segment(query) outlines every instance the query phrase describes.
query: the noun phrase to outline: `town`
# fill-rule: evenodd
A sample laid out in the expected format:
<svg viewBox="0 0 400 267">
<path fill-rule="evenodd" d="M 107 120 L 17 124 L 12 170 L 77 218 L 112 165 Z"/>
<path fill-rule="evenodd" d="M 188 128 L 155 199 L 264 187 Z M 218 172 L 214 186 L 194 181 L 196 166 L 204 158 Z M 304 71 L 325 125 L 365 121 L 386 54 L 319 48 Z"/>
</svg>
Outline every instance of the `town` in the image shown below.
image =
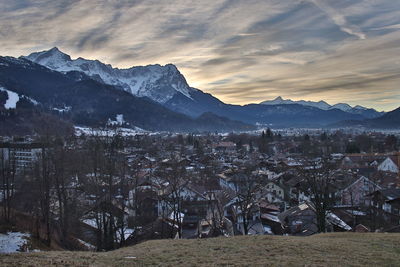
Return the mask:
<svg viewBox="0 0 400 267">
<path fill-rule="evenodd" d="M 63 137 L 45 136 L 3 137 L 0 145 L 1 195 L 1 229 L 10 228 L 28 232 L 48 247 L 75 250 L 107 251 L 153 239 L 185 239 L 243 235 L 282 235 L 305 236 L 327 232 L 400 232 L 400 158 L 398 133 L 373 132 L 325 131 L 272 130 L 268 128 L 253 133 L 205 134 L 140 133 L 133 135 L 122 135 L 117 130 L 112 134 L 101 135 L 94 131 Z"/>
</svg>

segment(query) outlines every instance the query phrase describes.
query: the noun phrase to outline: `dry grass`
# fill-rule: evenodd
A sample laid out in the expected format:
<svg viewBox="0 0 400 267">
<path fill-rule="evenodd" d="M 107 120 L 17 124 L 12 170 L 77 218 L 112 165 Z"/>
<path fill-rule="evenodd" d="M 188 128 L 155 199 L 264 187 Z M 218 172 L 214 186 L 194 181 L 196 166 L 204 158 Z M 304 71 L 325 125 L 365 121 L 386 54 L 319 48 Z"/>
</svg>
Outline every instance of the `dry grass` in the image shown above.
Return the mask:
<svg viewBox="0 0 400 267">
<path fill-rule="evenodd" d="M 110 252 L 99 253 L 87 252 L 42 252 L 38 253 L 5 255 L 0 256 L 0 266 L 7 266 L 150 266 L 262 266 L 400 266 L 400 234 L 383 234 L 371 233 L 367 234 L 347 233 L 337 233 L 333 234 L 322 234 L 308 237 L 256 236 L 225 238 L 219 238 L 196 240 L 160 240 L 150 241 L 131 247 L 125 248 Z"/>
</svg>

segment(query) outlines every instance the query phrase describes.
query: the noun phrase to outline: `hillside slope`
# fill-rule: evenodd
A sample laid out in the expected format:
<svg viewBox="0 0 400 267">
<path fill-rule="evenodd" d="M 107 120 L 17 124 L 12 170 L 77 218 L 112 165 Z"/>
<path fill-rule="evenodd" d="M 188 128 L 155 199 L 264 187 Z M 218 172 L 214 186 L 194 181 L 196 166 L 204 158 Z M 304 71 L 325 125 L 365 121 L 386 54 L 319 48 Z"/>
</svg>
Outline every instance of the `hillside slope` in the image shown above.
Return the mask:
<svg viewBox="0 0 400 267">
<path fill-rule="evenodd" d="M 77 266 L 145 266 L 153 265 L 170 266 L 213 266 L 217 265 L 240 266 L 322 266 L 398 266 L 400 259 L 400 234 L 385 234 L 371 233 L 367 234 L 347 233 L 336 233 L 332 234 L 323 234 L 306 237 L 272 236 L 242 236 L 230 238 L 215 238 L 196 240 L 160 240 L 148 241 L 135 246 L 104 253 L 82 252 L 42 252 L 38 253 L 5 255 L 0 256 L 0 266 L 19 266 L 23 265 L 36 266 L 60 265 Z"/>
<path fill-rule="evenodd" d="M 331 127 L 362 127 L 378 129 L 400 129 L 400 107 L 396 109 L 386 113 L 383 115 L 379 117 L 372 119 L 368 119 L 360 121 L 358 120 L 352 120 L 344 121 L 337 123 L 331 125 Z"/>
</svg>

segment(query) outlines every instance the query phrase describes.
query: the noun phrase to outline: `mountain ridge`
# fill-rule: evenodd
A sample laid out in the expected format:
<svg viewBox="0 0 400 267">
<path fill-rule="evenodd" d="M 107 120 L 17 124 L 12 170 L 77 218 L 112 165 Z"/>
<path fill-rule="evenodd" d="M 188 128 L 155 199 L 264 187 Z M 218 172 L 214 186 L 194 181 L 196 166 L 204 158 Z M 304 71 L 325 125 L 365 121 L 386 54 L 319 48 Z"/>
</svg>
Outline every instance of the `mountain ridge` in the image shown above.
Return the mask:
<svg viewBox="0 0 400 267">
<path fill-rule="evenodd" d="M 319 102 L 314 101 L 298 100 L 297 101 L 289 99 L 284 99 L 280 96 L 279 96 L 272 100 L 267 100 L 259 103 L 265 105 L 291 104 L 298 104 L 306 106 L 310 106 L 319 108 L 323 110 L 339 109 L 340 110 L 354 114 L 360 114 L 364 115 L 368 118 L 373 118 L 378 117 L 384 114 L 384 112 L 379 112 L 372 108 L 362 107 L 364 106 L 357 105 L 353 107 L 346 103 L 338 103 L 331 105 L 326 102 L 322 100 L 318 101 Z"/>
<path fill-rule="evenodd" d="M 201 90 L 190 87 L 185 78 L 174 64 L 167 64 L 163 66 L 158 64 L 143 66 L 134 66 L 127 68 L 114 68 L 112 65 L 103 63 L 98 60 L 90 60 L 80 57 L 73 59 L 67 54 L 61 51 L 56 47 L 53 48 L 39 52 L 34 52 L 27 56 L 22 57 L 57 71 L 63 72 L 74 71 L 80 71 L 97 80 L 104 83 L 120 87 L 136 96 L 143 97 L 148 97 L 155 101 L 173 109 L 176 104 L 171 99 L 177 97 L 181 94 L 191 100 L 195 100 L 192 95 Z M 374 118 L 384 114 L 373 109 L 358 106 L 352 107 L 345 103 L 339 103 L 331 105 L 322 100 L 317 102 L 301 100 L 295 101 L 288 99 L 284 99 L 280 96 L 272 100 L 263 101 L 260 104 L 266 105 L 295 104 L 316 107 L 323 110 L 337 109 L 354 114 L 360 114 L 368 118 Z M 190 114 L 190 111 L 185 112 L 186 115 L 197 116 L 212 110 L 202 110 L 196 113 Z"/>
<path fill-rule="evenodd" d="M 386 113 L 380 117 L 371 119 L 359 120 L 342 121 L 331 125 L 330 127 L 355 127 L 353 126 L 361 127 L 379 129 L 400 129 L 400 107 L 398 108 L 393 110 Z"/>
<path fill-rule="evenodd" d="M 376 118 L 384 114 L 372 109 L 359 106 L 352 107 L 348 104 L 342 103 L 331 105 L 322 100 L 318 102 L 284 100 L 281 96 L 272 101 L 265 101 L 260 104 L 237 105 L 227 104 L 210 94 L 189 86 L 185 78 L 174 65 L 168 64 L 164 66 L 158 65 L 139 66 L 126 69 L 114 68 L 97 60 L 88 60 L 81 58 L 73 59 L 68 55 L 62 52 L 57 47 L 46 51 L 32 53 L 23 58 L 37 63 L 64 74 L 79 76 L 82 73 L 92 79 L 104 84 L 109 84 L 134 96 L 148 99 L 163 106 L 172 111 L 189 116 L 195 119 L 206 113 L 210 112 L 220 117 L 224 117 L 233 121 L 240 121 L 247 124 L 260 125 L 271 127 L 325 127 L 343 121 L 359 121 Z"/>
<path fill-rule="evenodd" d="M 176 94 L 180 93 L 191 99 L 190 92 L 194 90 L 188 85 L 186 79 L 179 71 L 175 65 L 169 64 L 162 66 L 158 64 L 143 66 L 136 66 L 124 69 L 116 68 L 109 64 L 105 64 L 97 60 L 90 60 L 80 57 L 73 59 L 68 55 L 61 51 L 56 47 L 51 49 L 39 52 L 34 52 L 27 56 L 21 56 L 24 58 L 49 68 L 53 70 L 65 73 L 71 71 L 79 71 L 84 73 L 94 79 L 101 82 L 119 87 L 124 90 L 129 92 L 136 96 L 143 97 L 147 97 L 159 103 L 164 103 L 170 99 Z"/>
<path fill-rule="evenodd" d="M 251 130 L 256 127 L 244 123 L 213 115 L 209 121 L 205 121 L 204 118 L 192 118 L 180 113 L 175 112 L 145 97 L 137 97 L 114 86 L 102 83 L 87 76 L 83 73 L 74 71 L 65 73 L 51 70 L 43 66 L 23 58 L 0 57 L 0 86 L 9 91 L 34 99 L 38 104 L 38 109 L 47 114 L 52 114 L 63 120 L 71 121 L 75 124 L 95 127 L 104 126 L 110 119 L 114 119 L 120 113 L 131 126 L 153 131 L 218 131 Z M 20 107 L 17 101 L 15 111 L 19 113 Z"/>
</svg>

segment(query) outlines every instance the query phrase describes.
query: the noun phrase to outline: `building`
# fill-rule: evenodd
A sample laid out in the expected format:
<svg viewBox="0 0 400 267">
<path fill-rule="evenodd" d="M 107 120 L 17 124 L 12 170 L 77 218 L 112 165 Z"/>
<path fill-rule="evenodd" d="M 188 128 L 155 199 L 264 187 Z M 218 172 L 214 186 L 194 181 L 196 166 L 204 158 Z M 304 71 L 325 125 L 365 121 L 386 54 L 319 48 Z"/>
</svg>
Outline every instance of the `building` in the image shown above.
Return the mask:
<svg viewBox="0 0 400 267">
<path fill-rule="evenodd" d="M 399 166 L 398 164 L 400 163 L 398 157 L 394 156 L 390 156 L 388 157 L 378 165 L 378 169 L 379 171 L 383 171 L 395 173 L 399 173 Z"/>
<path fill-rule="evenodd" d="M 345 188 L 343 190 L 341 194 L 341 204 L 344 205 L 358 206 L 366 204 L 366 200 L 365 197 L 369 194 L 381 188 L 379 185 L 377 185 L 373 182 L 367 178 L 363 176 L 362 176 Z"/>
<path fill-rule="evenodd" d="M 42 152 L 43 144 L 37 143 L 22 139 L 18 139 L 10 142 L 0 143 L 0 158 L 6 162 L 8 161 L 12 166 L 15 166 L 16 171 L 22 171 L 31 168 L 34 161 L 37 160 Z"/>
</svg>

